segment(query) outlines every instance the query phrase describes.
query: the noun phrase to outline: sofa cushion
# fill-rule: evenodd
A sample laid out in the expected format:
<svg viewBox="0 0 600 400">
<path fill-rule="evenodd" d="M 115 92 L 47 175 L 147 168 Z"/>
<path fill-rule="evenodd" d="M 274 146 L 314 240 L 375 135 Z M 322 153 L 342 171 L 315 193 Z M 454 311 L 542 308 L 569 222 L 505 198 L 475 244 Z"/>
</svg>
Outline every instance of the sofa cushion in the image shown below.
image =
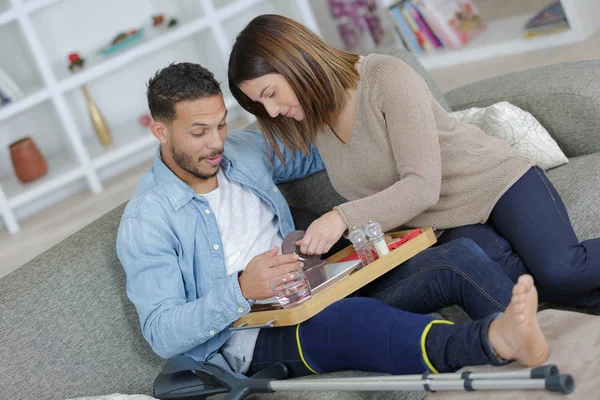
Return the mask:
<svg viewBox="0 0 600 400">
<path fill-rule="evenodd" d="M 304 209 L 320 215 L 332 210 L 336 206 L 347 201 L 337 193 L 333 187 L 329 179 L 326 171 L 322 171 L 307 178 L 300 179 L 286 184 L 279 185 L 281 192 L 286 198 L 290 206 Z"/>
<path fill-rule="evenodd" d="M 588 60 L 555 64 L 498 76 L 457 88 L 444 95 L 455 111 L 473 107 L 485 107 L 500 101 L 507 101 L 529 112 L 544 126 L 557 142 L 566 155 L 570 157 L 600 152 L 600 60 Z"/>
<path fill-rule="evenodd" d="M 600 153 L 588 155 L 570 158 L 568 164 L 546 171 L 547 175 L 555 186 L 565 204 L 575 231 L 580 241 L 600 237 Z"/>
<path fill-rule="evenodd" d="M 116 233 L 124 207 L 120 206 L 25 265 L 0 280 L 0 359 L 4 360 L 0 365 L 0 399 L 62 399 L 111 393 L 152 393 L 152 382 L 163 365 L 163 360 L 156 356 L 142 337 L 136 311 L 125 294 L 125 276 L 115 251 Z"/>
<path fill-rule="evenodd" d="M 484 108 L 475 107 L 450 113 L 450 115 L 460 121 L 477 126 L 490 136 L 498 138 L 506 142 L 519 154 L 532 159 L 540 168 L 547 170 L 567 163 L 568 159 L 555 141 L 541 124 L 528 112 L 508 102 L 503 101 Z"/>
</svg>

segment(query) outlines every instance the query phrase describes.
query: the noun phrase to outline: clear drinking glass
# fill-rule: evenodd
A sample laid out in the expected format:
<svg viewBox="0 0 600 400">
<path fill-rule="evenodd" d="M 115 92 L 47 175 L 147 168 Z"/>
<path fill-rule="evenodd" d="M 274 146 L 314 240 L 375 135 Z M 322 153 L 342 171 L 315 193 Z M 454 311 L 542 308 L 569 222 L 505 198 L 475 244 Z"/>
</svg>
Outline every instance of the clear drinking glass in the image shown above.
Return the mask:
<svg viewBox="0 0 600 400">
<path fill-rule="evenodd" d="M 277 299 L 283 308 L 288 308 L 300 304 L 307 300 L 311 297 L 311 288 L 306 274 L 301 270 L 297 271 L 289 272 L 281 274 L 270 279 L 270 285 L 274 292 Z"/>
</svg>

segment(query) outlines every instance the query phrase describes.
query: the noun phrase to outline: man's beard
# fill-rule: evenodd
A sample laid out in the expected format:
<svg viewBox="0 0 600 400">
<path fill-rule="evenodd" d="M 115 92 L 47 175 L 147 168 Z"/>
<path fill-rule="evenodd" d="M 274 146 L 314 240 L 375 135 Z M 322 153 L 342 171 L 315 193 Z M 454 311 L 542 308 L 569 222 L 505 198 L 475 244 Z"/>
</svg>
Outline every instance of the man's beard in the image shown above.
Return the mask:
<svg viewBox="0 0 600 400">
<path fill-rule="evenodd" d="M 209 174 L 204 174 L 200 171 L 198 167 L 194 166 L 191 156 L 182 152 L 178 153 L 175 149 L 171 143 L 170 150 L 172 157 L 174 161 L 178 166 L 192 175 L 197 178 L 203 180 L 207 180 L 215 176 L 218 172 L 219 168 L 218 168 L 213 172 Z M 223 152 L 222 150 L 198 159 L 198 164 L 203 160 L 207 158 L 212 158 L 217 156 Z"/>
</svg>

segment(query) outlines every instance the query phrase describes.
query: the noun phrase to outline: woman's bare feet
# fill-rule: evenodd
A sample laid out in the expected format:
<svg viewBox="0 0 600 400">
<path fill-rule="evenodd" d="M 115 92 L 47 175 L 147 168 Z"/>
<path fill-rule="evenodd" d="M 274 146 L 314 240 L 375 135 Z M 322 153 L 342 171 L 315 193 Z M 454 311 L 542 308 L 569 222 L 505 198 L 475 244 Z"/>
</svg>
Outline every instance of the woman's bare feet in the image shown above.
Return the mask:
<svg viewBox="0 0 600 400">
<path fill-rule="evenodd" d="M 536 315 L 538 303 L 538 296 L 531 275 L 522 275 L 513 289 L 513 295 L 511 301 L 503 315 L 491 323 L 488 332 L 488 336 L 491 344 L 500 357 L 507 360 L 515 360 L 524 366 L 531 367 L 539 365 L 546 361 L 549 355 L 548 345 L 538 323 Z"/>
</svg>

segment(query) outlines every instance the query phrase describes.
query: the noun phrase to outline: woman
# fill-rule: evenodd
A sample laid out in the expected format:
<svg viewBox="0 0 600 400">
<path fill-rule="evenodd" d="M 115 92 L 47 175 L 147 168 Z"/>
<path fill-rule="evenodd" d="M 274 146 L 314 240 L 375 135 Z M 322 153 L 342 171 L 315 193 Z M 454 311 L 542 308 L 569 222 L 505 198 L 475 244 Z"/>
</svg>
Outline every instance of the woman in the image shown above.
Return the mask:
<svg viewBox="0 0 600 400">
<path fill-rule="evenodd" d="M 600 238 L 579 243 L 572 228 L 562 201 L 542 171 L 535 167 L 532 161 L 515 153 L 505 142 L 487 135 L 477 127 L 458 122 L 436 101 L 421 76 L 401 60 L 390 56 L 374 54 L 364 57 L 343 52 L 330 46 L 304 26 L 282 16 L 264 15 L 254 19 L 238 36 L 232 50 L 229 63 L 229 83 L 232 94 L 245 109 L 257 117 L 266 139 L 274 145 L 279 138 L 288 147 L 307 151 L 313 142 L 323 159 L 333 186 L 348 202 L 335 207 L 312 224 L 300 245 L 303 252 L 323 254 L 350 228 L 363 225 L 370 219 L 381 222 L 385 231 L 400 226 L 450 229 L 441 237 L 469 236 L 505 269 L 514 282 L 520 274 L 531 273 L 539 285 L 541 299 L 576 306 L 595 307 L 600 305 Z M 497 252 L 499 240 L 497 234 L 505 245 Z"/>
</svg>

